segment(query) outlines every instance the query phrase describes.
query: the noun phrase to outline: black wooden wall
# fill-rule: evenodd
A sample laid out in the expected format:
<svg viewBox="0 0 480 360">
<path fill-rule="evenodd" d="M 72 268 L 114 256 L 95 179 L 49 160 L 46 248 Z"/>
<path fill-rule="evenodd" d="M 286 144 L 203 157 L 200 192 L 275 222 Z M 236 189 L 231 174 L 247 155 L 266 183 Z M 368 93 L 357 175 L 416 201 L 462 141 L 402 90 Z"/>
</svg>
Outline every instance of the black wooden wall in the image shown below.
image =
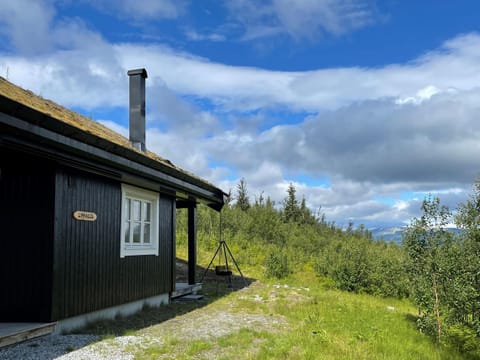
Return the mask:
<svg viewBox="0 0 480 360">
<path fill-rule="evenodd" d="M 56 191 L 55 206 L 55 229 L 53 293 L 53 309 L 52 320 L 57 320 L 129 302 L 147 297 L 168 293 L 173 290 L 172 275 L 174 264 L 173 250 L 175 215 L 175 199 L 161 193 L 159 215 L 160 224 L 159 235 L 159 256 L 131 256 L 120 258 L 121 188 L 120 182 L 94 175 L 67 169 L 58 169 L 55 184 Z M 75 220 L 72 215 L 77 210 L 93 212 L 97 214 L 97 220 L 93 222 Z"/>
<path fill-rule="evenodd" d="M 51 316 L 51 295 L 52 259 L 54 199 L 54 169 L 52 164 L 43 160 L 30 156 L 25 156 L 18 152 L 12 152 L 0 147 L 0 307 L 0 322 L 40 322 L 49 321 Z"/>
</svg>

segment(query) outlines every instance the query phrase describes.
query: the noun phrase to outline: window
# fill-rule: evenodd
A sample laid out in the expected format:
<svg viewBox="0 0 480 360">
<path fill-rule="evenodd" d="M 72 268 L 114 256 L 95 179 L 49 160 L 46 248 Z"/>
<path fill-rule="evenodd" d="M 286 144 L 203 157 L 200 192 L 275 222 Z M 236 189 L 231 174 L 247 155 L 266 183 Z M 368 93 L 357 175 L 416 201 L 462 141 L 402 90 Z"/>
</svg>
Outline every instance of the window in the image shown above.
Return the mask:
<svg viewBox="0 0 480 360">
<path fill-rule="evenodd" d="M 158 255 L 158 212 L 159 194 L 154 192 L 134 187 L 126 184 L 122 184 L 122 215 L 121 244 L 120 257 L 140 255 Z"/>
</svg>

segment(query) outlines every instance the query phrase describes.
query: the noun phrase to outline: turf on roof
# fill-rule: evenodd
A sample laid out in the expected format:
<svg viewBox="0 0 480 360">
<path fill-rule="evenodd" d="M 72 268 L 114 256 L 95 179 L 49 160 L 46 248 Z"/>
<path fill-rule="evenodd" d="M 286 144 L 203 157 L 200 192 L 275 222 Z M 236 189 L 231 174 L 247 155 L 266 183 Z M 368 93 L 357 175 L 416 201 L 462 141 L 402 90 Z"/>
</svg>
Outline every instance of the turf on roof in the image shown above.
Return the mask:
<svg viewBox="0 0 480 360">
<path fill-rule="evenodd" d="M 143 152 L 133 147 L 128 139 L 103 125 L 64 107 L 50 100 L 41 97 L 10 82 L 4 78 L 0 76 L 0 95 L 47 115 L 56 120 L 74 127 L 81 131 L 103 139 L 127 149 L 132 150 L 144 156 L 171 168 L 190 177 L 194 178 L 211 187 L 215 186 L 176 166 L 169 161 L 150 151 Z"/>
</svg>

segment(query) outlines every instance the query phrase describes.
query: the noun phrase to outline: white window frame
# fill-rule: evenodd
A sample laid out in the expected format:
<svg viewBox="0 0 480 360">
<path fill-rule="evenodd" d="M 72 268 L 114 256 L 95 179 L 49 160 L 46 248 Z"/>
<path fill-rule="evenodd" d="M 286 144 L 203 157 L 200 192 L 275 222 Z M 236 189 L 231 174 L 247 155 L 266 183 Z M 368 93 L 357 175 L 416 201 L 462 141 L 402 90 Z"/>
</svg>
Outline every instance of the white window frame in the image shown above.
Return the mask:
<svg viewBox="0 0 480 360">
<path fill-rule="evenodd" d="M 159 194 L 155 192 L 125 184 L 121 184 L 122 197 L 121 220 L 120 253 L 120 257 L 123 258 L 128 256 L 154 255 L 159 256 Z M 133 231 L 131 225 L 129 234 L 130 242 L 125 242 L 125 232 L 127 229 L 126 222 L 132 222 L 131 215 L 127 216 L 125 212 L 125 207 L 127 199 L 134 200 L 138 200 L 144 203 L 146 202 L 151 204 L 150 225 L 150 241 L 148 242 L 133 243 Z M 148 224 L 141 215 L 140 223 L 142 223 L 141 238 L 143 241 L 143 228 L 144 224 Z M 133 213 L 133 212 L 130 207 L 130 212 Z"/>
</svg>

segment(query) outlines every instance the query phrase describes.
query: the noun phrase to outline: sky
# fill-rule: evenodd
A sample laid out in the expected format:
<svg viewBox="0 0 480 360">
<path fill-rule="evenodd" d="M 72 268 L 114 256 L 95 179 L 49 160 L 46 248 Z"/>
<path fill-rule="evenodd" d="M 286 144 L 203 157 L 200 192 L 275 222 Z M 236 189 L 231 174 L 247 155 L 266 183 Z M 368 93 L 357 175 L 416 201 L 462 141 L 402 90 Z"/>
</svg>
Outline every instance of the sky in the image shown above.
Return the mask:
<svg viewBox="0 0 480 360">
<path fill-rule="evenodd" d="M 20 86 L 74 110 L 128 136 L 128 69 L 147 68 L 147 148 L 235 195 L 238 182 L 244 177 L 252 203 L 263 193 L 281 206 L 289 184 L 295 185 L 298 199 L 305 198 L 307 206 L 315 213 L 324 213 L 327 220 L 343 226 L 350 221 L 369 227 L 403 225 L 419 214 L 422 200 L 429 195 L 437 196 L 453 210 L 468 197 L 480 172 L 480 23 L 480 2 L 472 0 L 200 0 L 5 0 L 0 8 L 0 76 Z"/>
</svg>

